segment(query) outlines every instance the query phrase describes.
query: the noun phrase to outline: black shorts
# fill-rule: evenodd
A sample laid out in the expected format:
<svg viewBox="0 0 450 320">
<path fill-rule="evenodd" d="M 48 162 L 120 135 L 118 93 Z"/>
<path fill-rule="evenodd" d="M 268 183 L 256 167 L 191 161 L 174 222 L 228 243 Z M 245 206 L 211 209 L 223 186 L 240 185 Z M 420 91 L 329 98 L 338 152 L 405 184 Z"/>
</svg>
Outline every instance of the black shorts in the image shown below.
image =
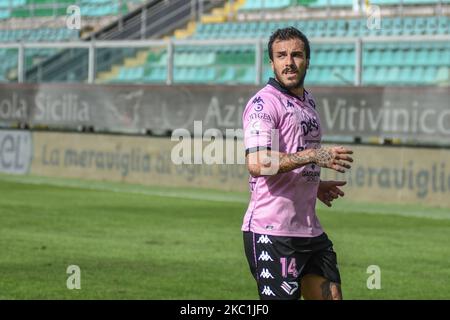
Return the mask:
<svg viewBox="0 0 450 320">
<path fill-rule="evenodd" d="M 314 274 L 319 275 L 335 283 L 341 283 L 340 275 L 337 263 L 336 254 L 333 249 L 333 244 L 325 232 L 319 236 L 310 238 L 273 236 L 271 235 L 264 235 L 251 232 L 244 232 L 244 246 L 247 259 L 252 273 L 257 283 L 259 295 L 261 299 L 283 299 L 296 300 L 300 298 L 300 279 L 307 274 Z"/>
</svg>

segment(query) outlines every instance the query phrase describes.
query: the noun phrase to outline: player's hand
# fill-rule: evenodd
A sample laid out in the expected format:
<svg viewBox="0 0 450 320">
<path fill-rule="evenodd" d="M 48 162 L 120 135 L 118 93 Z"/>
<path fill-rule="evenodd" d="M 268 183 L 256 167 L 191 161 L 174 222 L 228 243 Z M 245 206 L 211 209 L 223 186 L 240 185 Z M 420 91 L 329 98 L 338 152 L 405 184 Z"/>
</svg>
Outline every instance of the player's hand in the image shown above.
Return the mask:
<svg viewBox="0 0 450 320">
<path fill-rule="evenodd" d="M 353 153 L 353 151 L 349 149 L 342 146 L 335 146 L 333 147 L 321 147 L 317 149 L 314 149 L 315 153 L 313 158 L 313 162 L 321 167 L 328 168 L 335 170 L 339 172 L 344 173 L 346 169 L 350 169 L 351 167 L 350 163 L 354 160 L 348 155 Z"/>
<path fill-rule="evenodd" d="M 336 199 L 344 196 L 344 192 L 337 186 L 344 186 L 346 183 L 346 181 L 320 181 L 320 182 L 317 194 L 317 198 L 322 202 L 329 207 L 333 206 L 332 205 L 331 202 Z"/>
</svg>

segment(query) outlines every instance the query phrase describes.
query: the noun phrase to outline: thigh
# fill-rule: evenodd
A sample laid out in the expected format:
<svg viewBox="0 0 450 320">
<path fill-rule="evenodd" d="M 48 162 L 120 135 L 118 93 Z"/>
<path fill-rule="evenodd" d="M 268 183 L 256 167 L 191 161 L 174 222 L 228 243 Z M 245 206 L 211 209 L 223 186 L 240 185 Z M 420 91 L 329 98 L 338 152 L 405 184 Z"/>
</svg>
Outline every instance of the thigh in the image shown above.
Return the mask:
<svg viewBox="0 0 450 320">
<path fill-rule="evenodd" d="M 301 279 L 302 296 L 306 300 L 342 300 L 342 294 L 340 284 L 329 280 L 321 276 L 314 274 L 305 274 Z"/>
<path fill-rule="evenodd" d="M 264 300 L 269 299 L 296 300 L 300 298 L 299 278 L 301 270 L 307 261 L 307 256 L 297 254 L 289 245 L 289 238 L 246 232 L 244 235 L 244 242 L 247 259 L 252 273 L 256 281 L 260 298 Z"/>
<path fill-rule="evenodd" d="M 341 300 L 342 298 L 340 273 L 337 264 L 337 258 L 332 246 L 330 246 L 322 250 L 313 253 L 303 271 L 301 281 L 302 294 L 305 299 L 324 300 Z"/>
</svg>

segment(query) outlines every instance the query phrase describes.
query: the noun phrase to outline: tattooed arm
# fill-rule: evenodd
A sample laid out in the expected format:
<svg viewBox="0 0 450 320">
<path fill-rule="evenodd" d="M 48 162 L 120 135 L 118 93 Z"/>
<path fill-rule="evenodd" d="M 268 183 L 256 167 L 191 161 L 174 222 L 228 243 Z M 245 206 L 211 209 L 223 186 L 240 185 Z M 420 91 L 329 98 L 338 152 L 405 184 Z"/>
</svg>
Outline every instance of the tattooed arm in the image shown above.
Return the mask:
<svg viewBox="0 0 450 320">
<path fill-rule="evenodd" d="M 290 154 L 267 150 L 262 150 L 249 154 L 246 159 L 249 172 L 254 177 L 279 174 L 280 173 L 285 173 L 308 164 L 313 163 L 325 168 L 329 168 L 341 172 L 345 172 L 345 169 L 350 169 L 350 164 L 348 164 L 354 160 L 348 155 L 353 153 L 351 150 L 340 146 L 335 147 L 321 147 L 317 149 L 308 149 Z"/>
</svg>

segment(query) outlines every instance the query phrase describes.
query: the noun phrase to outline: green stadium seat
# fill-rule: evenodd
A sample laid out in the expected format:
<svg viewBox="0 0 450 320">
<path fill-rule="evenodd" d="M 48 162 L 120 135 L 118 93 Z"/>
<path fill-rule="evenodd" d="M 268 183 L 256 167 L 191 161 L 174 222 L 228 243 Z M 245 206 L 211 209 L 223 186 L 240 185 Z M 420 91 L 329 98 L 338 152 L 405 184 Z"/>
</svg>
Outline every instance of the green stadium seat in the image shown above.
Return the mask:
<svg viewBox="0 0 450 320">
<path fill-rule="evenodd" d="M 438 68 L 435 79 L 436 83 L 446 83 L 448 84 L 450 80 L 450 66 L 442 66 Z"/>
<path fill-rule="evenodd" d="M 237 76 L 237 80 L 241 83 L 245 83 L 249 84 L 254 83 L 256 78 L 256 74 L 255 67 L 251 66 L 247 67 L 244 67 L 238 68 Z"/>
<path fill-rule="evenodd" d="M 10 10 L 6 9 L 0 9 L 0 20 L 9 19 L 11 15 L 11 14 Z"/>
<path fill-rule="evenodd" d="M 263 83 L 267 82 L 270 79 L 268 78 L 274 77 L 274 74 L 272 69 L 270 68 L 272 67 L 265 67 L 263 71 L 262 80 Z"/>
<path fill-rule="evenodd" d="M 150 69 L 147 65 L 143 79 L 144 82 L 165 82 L 167 77 L 167 71 L 165 67 L 150 67 Z"/>
<path fill-rule="evenodd" d="M 375 83 L 374 81 L 377 70 L 375 66 L 368 66 L 363 69 L 362 80 L 362 84 L 367 85 L 373 84 Z"/>
<path fill-rule="evenodd" d="M 423 80 L 425 83 L 432 84 L 434 83 L 436 78 L 437 68 L 433 66 L 427 66 L 429 67 L 425 67 L 425 68 L 423 76 Z"/>
<path fill-rule="evenodd" d="M 307 72 L 307 79 L 306 81 L 310 84 L 314 84 L 312 85 L 318 84 L 319 74 L 319 68 L 316 66 L 314 65 L 310 67 Z"/>
<path fill-rule="evenodd" d="M 230 67 L 223 67 L 225 68 L 220 68 L 217 73 L 217 75 L 215 79 L 215 82 L 220 83 L 233 83 L 235 82 L 236 74 L 235 69 Z"/>
<path fill-rule="evenodd" d="M 418 35 L 423 35 L 427 33 L 427 19 L 422 17 L 418 17 L 415 21 L 414 30 L 413 34 Z"/>
<path fill-rule="evenodd" d="M 449 27 L 450 21 L 450 17 L 443 16 L 439 16 L 441 17 L 438 17 L 438 34 L 448 34 L 450 26 Z"/>
</svg>

